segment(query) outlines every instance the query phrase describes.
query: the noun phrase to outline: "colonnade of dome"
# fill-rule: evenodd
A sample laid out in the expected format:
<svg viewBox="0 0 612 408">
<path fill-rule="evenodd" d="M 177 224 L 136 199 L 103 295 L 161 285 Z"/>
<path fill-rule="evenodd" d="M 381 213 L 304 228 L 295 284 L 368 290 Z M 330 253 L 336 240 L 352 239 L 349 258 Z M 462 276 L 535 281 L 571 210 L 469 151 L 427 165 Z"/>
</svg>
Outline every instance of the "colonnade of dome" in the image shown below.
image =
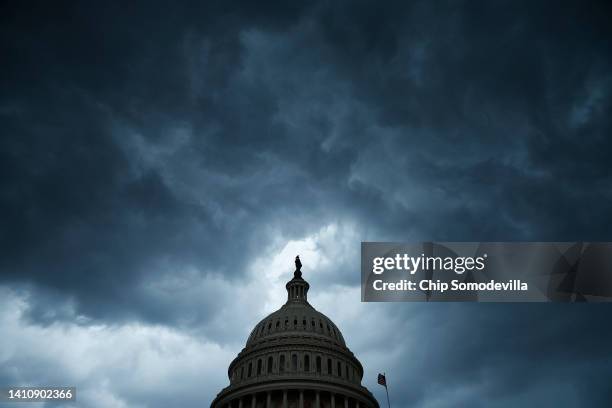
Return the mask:
<svg viewBox="0 0 612 408">
<path fill-rule="evenodd" d="M 359 398 L 355 398 L 344 393 L 336 393 L 331 391 L 321 390 L 315 390 L 308 388 L 290 388 L 286 389 L 282 389 L 261 391 L 244 394 L 229 400 L 220 408 L 360 408 L 371 407 L 372 405 L 364 402 Z"/>
<path fill-rule="evenodd" d="M 329 378 L 359 384 L 362 376 L 361 368 L 354 363 L 351 358 L 313 345 L 302 344 L 299 350 L 294 347 L 282 346 L 273 350 L 262 350 L 243 359 L 231 370 L 230 379 L 232 384 L 259 380 L 281 376 L 300 376 L 318 378 Z"/>
</svg>

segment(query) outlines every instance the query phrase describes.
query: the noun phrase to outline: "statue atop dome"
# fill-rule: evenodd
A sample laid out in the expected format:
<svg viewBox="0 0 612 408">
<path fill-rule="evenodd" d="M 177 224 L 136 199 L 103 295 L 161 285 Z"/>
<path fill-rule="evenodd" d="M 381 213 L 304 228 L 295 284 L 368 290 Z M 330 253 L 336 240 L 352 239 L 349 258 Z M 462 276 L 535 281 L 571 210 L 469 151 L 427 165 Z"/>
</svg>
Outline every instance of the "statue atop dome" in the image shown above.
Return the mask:
<svg viewBox="0 0 612 408">
<path fill-rule="evenodd" d="M 301 270 L 302 264 L 299 258 L 299 255 L 297 255 L 295 259 L 295 263 L 296 269 L 294 273 L 294 276 L 299 278 L 302 275 Z"/>
</svg>

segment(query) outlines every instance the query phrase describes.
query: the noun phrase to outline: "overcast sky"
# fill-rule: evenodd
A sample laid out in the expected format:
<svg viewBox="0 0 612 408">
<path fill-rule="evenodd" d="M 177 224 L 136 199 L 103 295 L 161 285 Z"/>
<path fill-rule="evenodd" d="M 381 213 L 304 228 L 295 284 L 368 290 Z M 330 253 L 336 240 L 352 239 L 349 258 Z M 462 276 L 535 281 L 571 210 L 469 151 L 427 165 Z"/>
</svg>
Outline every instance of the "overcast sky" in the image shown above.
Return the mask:
<svg viewBox="0 0 612 408">
<path fill-rule="evenodd" d="M 227 366 L 243 346 L 253 325 L 285 301 L 284 283 L 291 277 L 294 256 L 300 253 L 312 304 L 335 321 L 365 368 L 364 382 L 384 406 L 384 389 L 375 383 L 377 372 L 387 372 L 392 408 L 495 407 L 603 407 L 612 404 L 612 309 L 606 305 L 548 304 L 361 304 L 359 284 L 360 241 L 612 240 L 612 51 L 611 6 L 592 2 L 351 2 L 197 2 L 183 5 L 149 2 L 108 4 L 4 2 L 0 15 L 0 385 L 76 385 L 80 407 L 207 407 L 227 381 Z"/>
</svg>

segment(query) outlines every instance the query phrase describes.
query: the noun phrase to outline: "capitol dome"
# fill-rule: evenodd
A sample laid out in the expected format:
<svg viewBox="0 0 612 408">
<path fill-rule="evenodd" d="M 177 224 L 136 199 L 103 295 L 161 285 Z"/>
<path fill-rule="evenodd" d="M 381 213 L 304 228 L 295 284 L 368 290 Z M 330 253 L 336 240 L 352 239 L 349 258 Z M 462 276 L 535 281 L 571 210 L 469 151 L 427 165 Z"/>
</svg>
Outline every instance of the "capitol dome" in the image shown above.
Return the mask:
<svg viewBox="0 0 612 408">
<path fill-rule="evenodd" d="M 222 390 L 211 404 L 212 408 L 379 408 L 378 403 L 369 391 L 361 385 L 364 368 L 347 346 L 340 330 L 328 317 L 314 308 L 307 300 L 309 285 L 302 277 L 300 260 L 296 257 L 296 270 L 293 278 L 286 285 L 288 296 L 287 301 L 283 306 L 260 321 L 251 332 L 245 347 L 231 363 L 228 369 L 230 385 Z"/>
</svg>

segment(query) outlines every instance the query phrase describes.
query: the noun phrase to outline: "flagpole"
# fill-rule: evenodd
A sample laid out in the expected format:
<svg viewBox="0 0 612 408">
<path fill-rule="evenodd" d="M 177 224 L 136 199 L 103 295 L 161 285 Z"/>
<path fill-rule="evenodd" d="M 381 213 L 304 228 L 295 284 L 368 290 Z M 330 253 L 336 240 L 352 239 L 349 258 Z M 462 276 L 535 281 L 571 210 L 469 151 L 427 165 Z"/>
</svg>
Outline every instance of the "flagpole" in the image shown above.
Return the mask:
<svg viewBox="0 0 612 408">
<path fill-rule="evenodd" d="M 385 378 L 385 387 L 388 403 L 388 408 L 390 408 L 390 403 L 388 390 L 386 378 L 386 373 L 383 373 L 383 375 Z"/>
</svg>

